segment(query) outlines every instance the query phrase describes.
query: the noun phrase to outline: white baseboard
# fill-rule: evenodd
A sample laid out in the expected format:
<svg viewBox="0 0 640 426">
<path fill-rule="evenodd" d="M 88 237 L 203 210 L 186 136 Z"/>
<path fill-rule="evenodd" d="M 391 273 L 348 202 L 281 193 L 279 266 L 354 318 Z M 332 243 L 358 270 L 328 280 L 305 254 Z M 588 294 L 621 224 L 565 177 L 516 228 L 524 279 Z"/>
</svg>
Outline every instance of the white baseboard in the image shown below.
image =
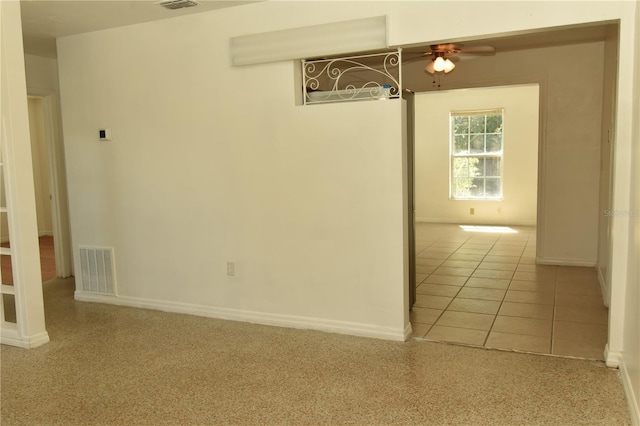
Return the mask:
<svg viewBox="0 0 640 426">
<path fill-rule="evenodd" d="M 606 366 L 610 368 L 618 368 L 620 373 L 620 377 L 627 402 L 631 419 L 633 425 L 640 425 L 640 409 L 626 364 L 624 354 L 622 351 L 614 351 L 610 350 L 608 344 L 605 346 L 604 357 Z"/>
<path fill-rule="evenodd" d="M 536 263 L 540 265 L 570 266 L 583 267 L 594 267 L 597 265 L 597 261 L 595 260 L 562 259 L 558 258 L 536 258 Z"/>
<path fill-rule="evenodd" d="M 1 345 L 2 344 L 28 349 L 37 347 L 49 342 L 50 341 L 48 333 L 45 331 L 32 336 L 22 336 L 13 325 L 13 327 L 5 325 L 2 329 L 0 340 Z"/>
<path fill-rule="evenodd" d="M 151 309 L 169 312 L 186 314 L 213 318 L 300 329 L 307 329 L 366 337 L 397 341 L 406 341 L 406 328 L 395 329 L 387 327 L 376 326 L 367 324 L 291 315 L 274 314 L 234 309 L 214 307 L 131 297 L 102 295 L 88 292 L 76 291 L 74 295 L 75 299 L 79 301 L 103 303 L 138 308 Z"/>
<path fill-rule="evenodd" d="M 404 340 L 407 341 L 412 333 L 412 326 L 410 322 L 405 326 L 404 336 Z"/>
<path fill-rule="evenodd" d="M 536 221 L 520 220 L 497 220 L 473 218 L 453 218 L 449 217 L 443 218 L 421 217 L 416 217 L 415 221 L 419 223 L 429 223 L 465 225 L 475 225 L 498 226 L 536 226 Z"/>
<path fill-rule="evenodd" d="M 623 355 L 621 351 L 614 351 L 610 350 L 609 345 L 605 344 L 604 357 L 606 366 L 612 368 L 618 368 L 623 358 Z"/>
<path fill-rule="evenodd" d="M 621 379 L 623 386 L 629 409 L 631 420 L 632 425 L 640 425 L 640 408 L 633 388 L 631 383 L 631 379 L 624 360 L 624 357 L 622 357 L 619 368 Z"/>
</svg>

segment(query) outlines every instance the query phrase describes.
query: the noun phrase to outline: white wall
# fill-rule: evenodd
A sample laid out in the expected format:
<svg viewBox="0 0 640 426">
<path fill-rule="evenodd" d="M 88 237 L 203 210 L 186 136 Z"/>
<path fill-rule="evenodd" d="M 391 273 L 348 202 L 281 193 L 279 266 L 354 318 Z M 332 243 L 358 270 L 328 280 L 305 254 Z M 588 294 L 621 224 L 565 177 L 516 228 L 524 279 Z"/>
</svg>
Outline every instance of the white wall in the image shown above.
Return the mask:
<svg viewBox="0 0 640 426">
<path fill-rule="evenodd" d="M 621 365 L 621 369 L 623 380 L 627 393 L 633 424 L 640 424 L 640 309 L 640 256 L 640 55 L 635 56 L 635 89 L 632 93 L 634 101 L 633 106 L 634 127 L 633 136 L 633 146 L 631 159 L 632 173 L 629 210 L 630 236 L 628 251 L 628 280 L 625 284 L 624 333 L 623 361 Z M 640 6 L 636 9 L 635 18 L 636 30 L 635 37 L 635 51 L 640 50 Z"/>
<path fill-rule="evenodd" d="M 608 32 L 605 42 L 604 62 L 601 138 L 599 203 L 598 222 L 598 273 L 605 305 L 609 306 L 611 286 L 610 256 L 611 234 L 610 217 L 607 213 L 611 211 L 611 193 L 612 155 L 615 138 L 615 101 L 617 58 L 618 52 L 617 48 L 618 40 L 617 31 L 612 30 Z"/>
<path fill-rule="evenodd" d="M 45 135 L 44 119 L 42 99 L 29 97 L 28 101 L 29 121 L 31 140 L 31 148 L 33 164 L 34 184 L 38 231 L 39 236 L 52 235 L 52 225 L 51 212 L 49 171 L 47 147 Z"/>
<path fill-rule="evenodd" d="M 336 330 L 403 340 L 405 331 L 404 290 L 401 112 L 400 101 L 370 102 L 302 107 L 294 103 L 293 67 L 288 63 L 232 69 L 228 63 L 228 38 L 232 33 L 257 31 L 255 17 L 240 25 L 241 11 L 170 20 L 65 38 L 58 43 L 73 239 L 76 245 L 115 247 L 118 296 L 123 301 L 157 307 L 166 302 L 199 313 L 262 322 Z M 98 142 L 98 128 L 112 128 L 113 142 Z M 236 277 L 226 276 L 226 261 L 236 262 Z"/>
<path fill-rule="evenodd" d="M 536 225 L 538 134 L 538 85 L 520 86 L 481 88 L 419 93 L 415 97 L 416 122 L 415 127 L 415 182 L 416 220 L 430 222 L 519 225 Z M 469 111 L 504 107 L 503 200 L 453 200 L 449 198 L 450 150 L 449 135 L 450 131 L 449 114 L 453 111 Z M 470 208 L 474 209 L 475 215 L 470 215 Z"/>
</svg>

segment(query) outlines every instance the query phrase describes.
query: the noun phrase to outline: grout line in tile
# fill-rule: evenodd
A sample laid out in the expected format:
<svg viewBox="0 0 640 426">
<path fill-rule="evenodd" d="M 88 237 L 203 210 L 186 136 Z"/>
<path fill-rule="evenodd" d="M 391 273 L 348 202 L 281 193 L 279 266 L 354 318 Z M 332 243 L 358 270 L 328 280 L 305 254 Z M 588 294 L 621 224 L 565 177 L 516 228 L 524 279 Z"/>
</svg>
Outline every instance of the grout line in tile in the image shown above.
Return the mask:
<svg viewBox="0 0 640 426">
<path fill-rule="evenodd" d="M 502 307 L 507 294 L 513 282 L 515 274 L 515 270 L 514 270 L 509 281 L 509 283 L 502 299 L 500 302 L 500 305 L 494 317 L 494 319 L 487 335 L 483 344 L 484 347 L 486 347 L 487 342 L 495 325 L 496 320 L 499 313 Z M 523 256 L 524 250 L 523 251 L 519 257 L 517 265 L 520 265 Z M 516 269 L 517 271 L 517 267 L 516 265 Z"/>
</svg>

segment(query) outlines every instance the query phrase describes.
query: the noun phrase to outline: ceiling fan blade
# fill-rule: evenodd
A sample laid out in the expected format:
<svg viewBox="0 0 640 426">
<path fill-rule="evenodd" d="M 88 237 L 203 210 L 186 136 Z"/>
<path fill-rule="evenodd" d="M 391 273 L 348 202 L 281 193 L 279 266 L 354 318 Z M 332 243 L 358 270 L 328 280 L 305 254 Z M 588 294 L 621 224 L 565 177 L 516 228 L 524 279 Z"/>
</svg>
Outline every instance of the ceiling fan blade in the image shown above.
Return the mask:
<svg viewBox="0 0 640 426">
<path fill-rule="evenodd" d="M 456 63 L 464 61 L 467 61 L 488 56 L 486 55 L 471 53 L 465 53 L 461 52 L 456 54 L 447 55 L 447 59 L 448 57 L 452 62 Z"/>
<path fill-rule="evenodd" d="M 411 63 L 419 61 L 429 60 L 431 57 L 431 52 L 426 52 L 404 53 L 403 51 L 402 56 L 402 61 L 404 64 L 409 63 Z"/>
<path fill-rule="evenodd" d="M 462 45 L 452 44 L 454 43 L 447 43 L 449 44 L 445 44 L 431 45 L 431 50 L 434 52 L 450 53 L 459 51 L 462 47 Z"/>
<path fill-rule="evenodd" d="M 479 45 L 481 46 L 476 46 L 462 47 L 459 49 L 459 53 L 470 54 L 495 54 L 496 49 L 492 46 L 486 45 Z"/>
</svg>

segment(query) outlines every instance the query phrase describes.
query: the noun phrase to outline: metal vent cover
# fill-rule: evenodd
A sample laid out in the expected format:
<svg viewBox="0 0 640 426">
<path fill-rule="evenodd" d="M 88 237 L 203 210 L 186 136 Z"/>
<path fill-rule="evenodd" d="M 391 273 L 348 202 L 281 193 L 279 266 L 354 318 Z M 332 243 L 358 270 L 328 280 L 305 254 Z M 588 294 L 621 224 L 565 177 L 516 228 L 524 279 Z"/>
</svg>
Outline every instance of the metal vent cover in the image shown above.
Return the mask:
<svg viewBox="0 0 640 426">
<path fill-rule="evenodd" d="M 159 5 L 167 9 L 173 10 L 182 8 L 189 7 L 197 6 L 198 4 L 196 1 L 192 0 L 165 0 L 167 1 L 163 1 L 159 2 Z"/>
<path fill-rule="evenodd" d="M 115 279 L 113 259 L 113 248 L 79 247 L 82 281 L 82 289 L 86 292 L 115 295 Z"/>
</svg>

